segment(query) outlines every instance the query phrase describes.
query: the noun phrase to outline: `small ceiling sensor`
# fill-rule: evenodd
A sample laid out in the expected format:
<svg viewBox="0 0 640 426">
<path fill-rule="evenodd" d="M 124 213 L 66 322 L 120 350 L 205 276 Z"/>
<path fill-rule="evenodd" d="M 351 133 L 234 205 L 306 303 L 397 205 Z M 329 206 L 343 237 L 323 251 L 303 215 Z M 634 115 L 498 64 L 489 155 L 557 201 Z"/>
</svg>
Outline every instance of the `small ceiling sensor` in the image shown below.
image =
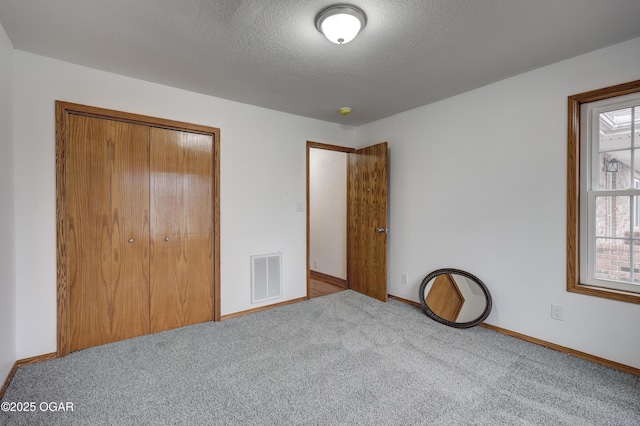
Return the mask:
<svg viewBox="0 0 640 426">
<path fill-rule="evenodd" d="M 315 21 L 316 27 L 327 39 L 336 44 L 346 44 L 353 40 L 357 35 L 366 25 L 366 16 L 362 10 L 356 7 L 348 5 L 334 5 L 323 10 L 316 16 Z"/>
<path fill-rule="evenodd" d="M 350 107 L 343 107 L 339 109 L 339 111 L 340 115 L 345 116 L 351 114 L 352 110 Z"/>
</svg>

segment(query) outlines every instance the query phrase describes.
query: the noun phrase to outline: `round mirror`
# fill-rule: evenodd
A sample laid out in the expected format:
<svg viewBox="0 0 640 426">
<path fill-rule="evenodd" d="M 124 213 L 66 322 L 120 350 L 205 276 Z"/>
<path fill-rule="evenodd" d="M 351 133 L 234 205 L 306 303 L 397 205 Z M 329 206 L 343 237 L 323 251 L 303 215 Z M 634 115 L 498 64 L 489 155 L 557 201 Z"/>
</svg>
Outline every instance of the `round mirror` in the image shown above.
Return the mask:
<svg viewBox="0 0 640 426">
<path fill-rule="evenodd" d="M 426 276 L 420 285 L 419 298 L 425 313 L 434 320 L 449 326 L 459 328 L 467 328 L 475 326 L 485 320 L 491 311 L 492 303 L 490 294 L 486 286 L 475 276 L 465 271 L 454 269 L 439 269 Z"/>
</svg>

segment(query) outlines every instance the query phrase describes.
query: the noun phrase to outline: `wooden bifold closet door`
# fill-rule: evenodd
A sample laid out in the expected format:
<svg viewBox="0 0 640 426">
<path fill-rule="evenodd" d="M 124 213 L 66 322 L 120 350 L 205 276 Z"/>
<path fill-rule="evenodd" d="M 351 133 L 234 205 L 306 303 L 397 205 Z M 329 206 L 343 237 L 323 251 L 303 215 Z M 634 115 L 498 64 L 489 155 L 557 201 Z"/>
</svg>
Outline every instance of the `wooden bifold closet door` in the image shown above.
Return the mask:
<svg viewBox="0 0 640 426">
<path fill-rule="evenodd" d="M 152 252 L 151 275 L 151 333 L 207 321 L 213 320 L 212 235 L 213 226 L 211 197 L 212 155 L 212 136 L 164 129 L 151 128 L 151 246 Z"/>
<path fill-rule="evenodd" d="M 70 117 L 69 145 L 67 150 L 68 192 L 69 251 L 71 304 L 70 314 L 72 351 L 149 333 L 149 206 L 149 132 L 146 126 L 74 115 Z"/>
<path fill-rule="evenodd" d="M 214 142 L 212 134 L 202 134 L 96 117 L 70 114 L 68 118 L 68 139 L 66 145 L 66 197 L 68 301 L 69 352 L 154 332 L 185 326 L 214 319 Z"/>
</svg>

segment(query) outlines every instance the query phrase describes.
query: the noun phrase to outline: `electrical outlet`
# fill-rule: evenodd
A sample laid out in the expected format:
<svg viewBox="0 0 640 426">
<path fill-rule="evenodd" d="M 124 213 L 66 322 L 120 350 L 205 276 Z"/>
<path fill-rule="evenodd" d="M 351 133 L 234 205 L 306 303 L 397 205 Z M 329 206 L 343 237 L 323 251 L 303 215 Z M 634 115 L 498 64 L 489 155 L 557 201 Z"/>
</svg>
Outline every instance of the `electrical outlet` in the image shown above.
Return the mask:
<svg viewBox="0 0 640 426">
<path fill-rule="evenodd" d="M 316 268 L 317 270 L 318 266 L 318 260 L 314 260 L 314 268 Z"/>
<path fill-rule="evenodd" d="M 404 284 L 408 284 L 408 274 L 406 273 L 402 273 L 401 276 L 401 283 Z"/>
<path fill-rule="evenodd" d="M 553 304 L 551 306 L 551 317 L 554 319 L 562 321 L 564 320 L 564 307 L 559 305 Z"/>
</svg>

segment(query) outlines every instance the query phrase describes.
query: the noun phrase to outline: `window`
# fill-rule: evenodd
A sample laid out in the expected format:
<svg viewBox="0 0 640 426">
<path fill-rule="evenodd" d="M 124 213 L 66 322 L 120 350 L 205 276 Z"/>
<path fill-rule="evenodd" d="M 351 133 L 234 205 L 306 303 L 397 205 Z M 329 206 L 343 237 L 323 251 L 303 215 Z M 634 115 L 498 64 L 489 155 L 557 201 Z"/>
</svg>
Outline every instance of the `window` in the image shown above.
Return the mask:
<svg viewBox="0 0 640 426">
<path fill-rule="evenodd" d="M 571 291 L 640 304 L 640 80 L 569 97 L 568 170 L 567 290 Z"/>
</svg>

